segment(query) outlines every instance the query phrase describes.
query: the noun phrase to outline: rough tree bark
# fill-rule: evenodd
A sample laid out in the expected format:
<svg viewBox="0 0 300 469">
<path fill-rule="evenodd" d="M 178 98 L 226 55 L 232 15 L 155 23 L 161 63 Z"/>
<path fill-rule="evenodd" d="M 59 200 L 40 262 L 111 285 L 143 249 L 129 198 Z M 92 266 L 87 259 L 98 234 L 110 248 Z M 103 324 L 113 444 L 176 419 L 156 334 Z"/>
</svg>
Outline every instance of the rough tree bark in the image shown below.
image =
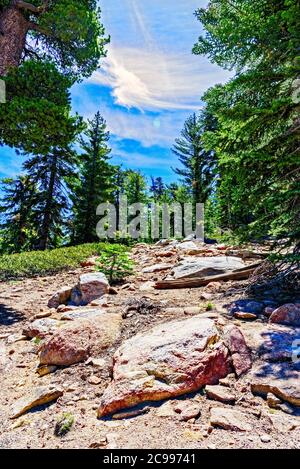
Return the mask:
<svg viewBox="0 0 300 469">
<path fill-rule="evenodd" d="M 16 1 L 11 1 L 8 6 L 0 12 L 0 76 L 5 76 L 10 68 L 19 66 L 25 45 L 26 37 L 30 24 L 24 15 L 23 10 L 19 8 Z"/>
<path fill-rule="evenodd" d="M 47 35 L 46 31 L 40 29 L 36 21 L 37 17 L 48 9 L 49 0 L 45 0 L 41 2 L 41 6 L 38 7 L 28 2 L 21 0 L 10 0 L 7 6 L 0 10 L 0 76 L 5 76 L 11 67 L 18 67 L 20 64 L 23 52 L 25 48 L 27 32 L 31 30 L 35 30 Z"/>
</svg>

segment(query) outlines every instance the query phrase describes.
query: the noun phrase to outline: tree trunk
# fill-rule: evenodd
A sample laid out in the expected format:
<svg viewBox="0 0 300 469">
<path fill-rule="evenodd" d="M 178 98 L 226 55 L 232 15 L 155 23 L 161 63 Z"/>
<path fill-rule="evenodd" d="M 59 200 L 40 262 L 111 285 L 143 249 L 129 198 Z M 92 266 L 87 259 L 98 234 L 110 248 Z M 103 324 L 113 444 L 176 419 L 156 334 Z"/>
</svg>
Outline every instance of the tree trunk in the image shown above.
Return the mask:
<svg viewBox="0 0 300 469">
<path fill-rule="evenodd" d="M 14 5 L 14 1 L 11 1 L 8 7 L 4 8 L 0 13 L 0 76 L 5 76 L 10 68 L 19 66 L 25 45 L 26 37 L 29 27 L 29 23 L 21 10 Z"/>
</svg>

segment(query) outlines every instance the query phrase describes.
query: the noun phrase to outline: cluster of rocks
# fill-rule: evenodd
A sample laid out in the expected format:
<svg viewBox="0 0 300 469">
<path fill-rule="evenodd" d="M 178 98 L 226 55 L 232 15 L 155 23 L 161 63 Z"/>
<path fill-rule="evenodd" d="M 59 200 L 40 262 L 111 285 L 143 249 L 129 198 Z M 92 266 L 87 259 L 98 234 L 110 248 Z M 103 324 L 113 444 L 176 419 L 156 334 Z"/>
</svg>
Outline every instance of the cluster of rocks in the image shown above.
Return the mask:
<svg viewBox="0 0 300 469">
<path fill-rule="evenodd" d="M 196 400 L 180 400 L 180 396 L 203 389 L 205 398 L 219 404 L 210 406 L 209 426 L 243 432 L 252 432 L 254 422 L 236 404 L 244 401 L 240 394 L 248 392 L 263 397 L 270 408 L 292 413 L 292 406 L 300 407 L 300 367 L 292 361 L 294 343 L 299 338 L 300 314 L 300 303 L 282 304 L 272 300 L 240 299 L 224 306 L 224 311 L 229 312 L 229 320 L 225 321 L 216 310 L 206 316 L 201 307 L 185 305 L 179 308 L 187 316 L 153 325 L 125 340 L 120 341 L 125 319 L 135 310 L 142 314 L 156 314 L 159 309 L 154 303 L 139 297 L 124 301 L 125 310 L 108 307 L 107 295 L 110 287 L 105 275 L 99 272 L 82 274 L 77 284 L 69 288 L 63 288 L 52 296 L 48 304 L 49 308 L 55 308 L 59 318 L 41 317 L 25 325 L 23 335 L 28 339 L 39 338 L 37 350 L 39 364 L 38 371 L 40 376 L 55 372 L 57 368 L 82 363 L 99 362 L 100 367 L 106 366 L 107 350 L 113 355 L 112 378 L 103 393 L 97 412 L 99 418 L 111 415 L 130 415 L 119 412 L 138 405 L 173 398 L 160 406 L 157 412 L 161 417 L 172 415 L 184 422 L 197 420 L 201 414 L 201 402 Z M 189 239 L 182 243 L 163 240 L 150 249 L 146 244 L 139 258 L 140 273 L 146 276 L 139 290 L 153 291 L 153 282 L 146 275 L 161 273 L 177 279 L 213 275 L 245 267 L 245 260 L 255 258 L 254 252 L 219 246 L 208 246 Z M 14 419 L 35 406 L 53 401 L 61 397 L 64 391 L 58 386 L 40 386 L 14 404 L 11 415 Z M 207 300 L 213 298 L 221 283 L 213 282 L 205 290 L 201 290 L 201 297 Z M 264 320 L 257 323 L 260 329 L 245 329 L 243 320 L 255 320 L 259 318 Z M 129 283 L 120 287 L 120 291 L 135 291 L 136 287 Z M 233 324 L 230 318 L 239 319 Z M 169 312 L 176 314 L 176 307 Z"/>
<path fill-rule="evenodd" d="M 109 283 L 105 275 L 100 272 L 95 272 L 91 273 L 87 273 L 80 276 L 78 284 L 73 287 L 64 287 L 53 295 L 48 302 L 48 308 L 58 308 L 60 305 L 83 306 L 87 305 L 93 301 L 102 297 L 109 291 Z"/>
<path fill-rule="evenodd" d="M 256 319 L 261 315 L 264 317 L 268 318 L 269 323 L 288 325 L 298 327 L 300 326 L 300 303 L 292 303 L 280 305 L 272 300 L 265 300 L 259 301 L 251 299 L 240 299 L 227 306 L 229 312 L 238 319 Z"/>
</svg>

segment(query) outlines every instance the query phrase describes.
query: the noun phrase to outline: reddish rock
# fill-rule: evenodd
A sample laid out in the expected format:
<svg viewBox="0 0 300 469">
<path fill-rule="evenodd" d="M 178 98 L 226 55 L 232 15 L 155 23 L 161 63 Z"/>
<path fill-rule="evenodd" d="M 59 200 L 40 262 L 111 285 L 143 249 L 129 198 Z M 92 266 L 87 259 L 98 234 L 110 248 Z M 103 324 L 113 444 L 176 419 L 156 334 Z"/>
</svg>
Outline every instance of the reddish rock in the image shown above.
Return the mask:
<svg viewBox="0 0 300 469">
<path fill-rule="evenodd" d="M 251 353 L 245 341 L 243 334 L 239 328 L 235 326 L 227 326 L 224 330 L 224 334 L 225 342 L 231 353 L 232 357 L 233 366 L 238 377 L 245 373 L 251 368 L 252 364 Z"/>
<path fill-rule="evenodd" d="M 230 360 L 227 348 L 220 340 L 218 332 L 213 322 L 200 316 L 195 316 L 188 319 L 170 322 L 156 326 L 146 333 L 139 334 L 124 342 L 114 355 L 113 381 L 104 392 L 98 412 L 99 417 L 118 411 L 123 408 L 132 407 L 142 402 L 149 401 L 156 401 L 198 390 L 206 384 L 215 384 L 230 372 Z"/>
<path fill-rule="evenodd" d="M 108 281 L 106 277 L 103 273 L 99 272 L 95 272 L 93 273 L 89 273 L 81 275 L 79 281 L 78 288 L 81 294 L 81 302 L 84 306 L 84 304 L 88 304 L 92 301 L 102 297 L 104 295 L 109 292 L 109 285 Z"/>
<path fill-rule="evenodd" d="M 300 308 L 295 304 L 286 304 L 282 306 L 281 306 L 273 311 L 270 317 L 269 321 L 272 323 L 276 323 L 295 326 L 300 326 Z"/>
<path fill-rule="evenodd" d="M 81 266 L 84 267 L 91 267 L 96 266 L 97 262 L 97 258 L 96 257 L 92 257 L 80 263 Z"/>
<path fill-rule="evenodd" d="M 84 361 L 90 356 L 96 356 L 100 355 L 102 351 L 112 345 L 117 339 L 119 335 L 121 323 L 121 314 L 105 313 L 101 311 L 97 314 L 93 313 L 95 317 L 78 317 L 73 321 L 69 322 L 65 321 L 65 326 L 60 330 L 54 334 L 52 338 L 40 346 L 40 365 L 52 365 L 65 366 Z"/>
</svg>

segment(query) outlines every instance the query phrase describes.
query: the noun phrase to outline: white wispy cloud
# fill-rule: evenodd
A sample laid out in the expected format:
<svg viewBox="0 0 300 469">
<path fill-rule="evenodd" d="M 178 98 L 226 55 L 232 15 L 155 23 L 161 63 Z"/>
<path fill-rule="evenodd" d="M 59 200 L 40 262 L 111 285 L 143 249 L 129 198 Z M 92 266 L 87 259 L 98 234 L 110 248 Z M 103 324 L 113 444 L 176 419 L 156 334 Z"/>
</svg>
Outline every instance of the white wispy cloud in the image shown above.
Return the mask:
<svg viewBox="0 0 300 469">
<path fill-rule="evenodd" d="M 172 55 L 157 51 L 124 47 L 115 48 L 110 46 L 107 58 L 102 65 L 101 69 L 94 73 L 91 79 L 92 82 L 111 87 L 116 104 L 130 108 L 134 107 L 144 110 L 197 110 L 200 106 L 200 97 L 208 87 L 227 80 L 229 76 L 228 72 L 222 70 L 208 63 L 205 59 L 197 58 L 184 54 Z"/>
</svg>

